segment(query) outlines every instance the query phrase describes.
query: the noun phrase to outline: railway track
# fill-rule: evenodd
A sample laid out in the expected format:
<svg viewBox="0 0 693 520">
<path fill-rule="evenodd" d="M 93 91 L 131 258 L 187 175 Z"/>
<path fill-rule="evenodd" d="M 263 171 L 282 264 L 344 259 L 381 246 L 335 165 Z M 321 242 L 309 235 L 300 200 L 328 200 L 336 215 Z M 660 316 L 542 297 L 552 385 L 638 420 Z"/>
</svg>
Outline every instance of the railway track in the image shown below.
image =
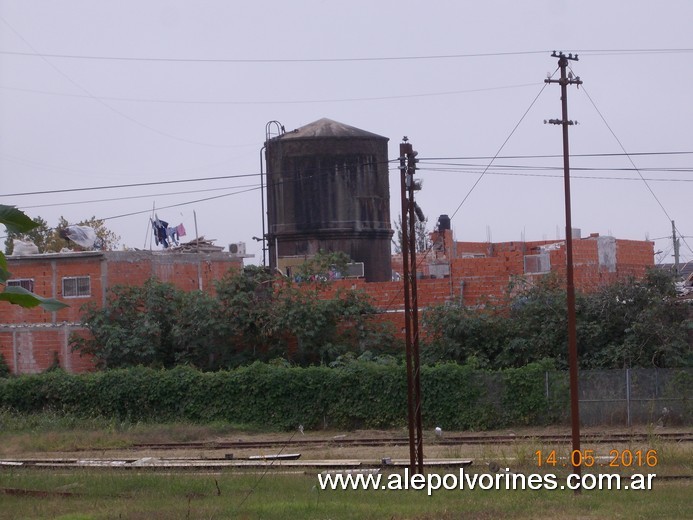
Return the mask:
<svg viewBox="0 0 693 520">
<path fill-rule="evenodd" d="M 132 449 L 160 450 L 195 449 L 215 450 L 244 449 L 280 449 L 291 450 L 295 448 L 322 447 L 371 447 L 406 446 L 410 442 L 404 437 L 386 437 L 350 438 L 344 434 L 331 437 L 321 438 L 295 438 L 288 440 L 248 441 L 210 441 L 167 443 L 140 443 L 132 445 Z M 530 435 L 475 435 L 459 434 L 432 438 L 427 442 L 437 445 L 493 445 L 532 441 L 555 444 L 569 444 L 571 440 L 570 434 Z M 633 442 L 651 441 L 653 438 L 673 442 L 693 442 L 693 433 L 672 433 L 667 432 L 658 434 L 634 433 L 582 434 L 581 441 L 586 443 L 607 444 L 617 444 Z"/>
<path fill-rule="evenodd" d="M 339 447 L 391 447 L 408 445 L 408 439 L 400 436 L 358 437 L 350 438 L 346 435 L 319 438 L 301 437 L 288 440 L 253 440 L 165 443 L 141 443 L 128 447 L 133 452 L 123 457 L 74 458 L 18 459 L 0 460 L 0 470 L 26 468 L 53 470 L 66 470 L 91 468 L 179 472 L 184 471 L 221 471 L 227 469 L 254 471 L 305 472 L 320 471 L 364 471 L 374 469 L 396 470 L 408 466 L 409 461 L 386 458 L 380 459 L 302 459 L 300 449 Z M 447 436 L 430 438 L 428 445 L 498 445 L 527 442 L 560 445 L 570 445 L 571 439 L 569 434 L 517 435 L 497 435 L 451 434 Z M 683 443 L 693 442 L 693 432 L 663 432 L 655 435 L 643 433 L 588 433 L 581 436 L 582 443 L 593 443 L 612 447 L 619 444 L 660 441 Z M 425 460 L 425 465 L 434 468 L 449 468 L 475 466 L 487 467 L 489 461 L 466 459 L 434 459 Z M 182 456 L 170 453 L 166 454 L 165 450 L 172 452 L 182 450 L 227 451 L 216 455 L 211 453 L 201 456 Z M 692 475 L 658 475 L 659 480 L 692 479 Z M 272 451 L 278 455 L 242 455 L 243 450 Z M 234 457 L 230 450 L 241 452 L 241 457 Z M 144 458 L 140 452 L 152 453 Z M 161 455 L 153 455 L 158 449 Z"/>
<path fill-rule="evenodd" d="M 18 459 L 0 460 L 0 471 L 5 470 L 16 471 L 28 469 L 48 471 L 101 470 L 171 473 L 217 473 L 227 471 L 259 472 L 263 475 L 268 472 L 290 474 L 313 474 L 321 472 L 351 473 L 396 472 L 409 467 L 410 461 L 405 459 L 381 461 L 375 460 L 346 459 L 318 460 L 287 460 L 271 459 L 263 460 L 212 458 L 164 458 L 146 457 L 141 459 L 121 458 L 114 459 L 104 458 L 74 459 L 70 458 L 58 459 Z M 426 459 L 423 464 L 426 472 L 433 471 L 456 471 L 463 468 L 469 468 L 472 473 L 499 472 L 499 466 L 482 459 Z M 693 474 L 677 474 L 675 469 L 673 474 L 662 474 L 658 470 L 656 476 L 658 481 L 692 480 Z M 533 469 L 528 470 L 516 470 L 520 473 L 537 472 Z M 571 468 L 563 466 L 558 471 L 569 472 Z"/>
</svg>

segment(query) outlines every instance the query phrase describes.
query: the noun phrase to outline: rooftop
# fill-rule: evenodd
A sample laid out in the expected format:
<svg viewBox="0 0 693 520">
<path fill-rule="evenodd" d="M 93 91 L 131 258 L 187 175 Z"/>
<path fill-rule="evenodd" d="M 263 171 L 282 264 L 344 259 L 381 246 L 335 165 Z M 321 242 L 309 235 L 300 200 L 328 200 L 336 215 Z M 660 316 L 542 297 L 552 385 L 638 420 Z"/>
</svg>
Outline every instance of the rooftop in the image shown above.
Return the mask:
<svg viewBox="0 0 693 520">
<path fill-rule="evenodd" d="M 326 118 L 322 118 L 299 128 L 287 132 L 279 137 L 279 139 L 306 139 L 329 138 L 352 138 L 387 139 L 386 137 L 370 132 Z"/>
</svg>

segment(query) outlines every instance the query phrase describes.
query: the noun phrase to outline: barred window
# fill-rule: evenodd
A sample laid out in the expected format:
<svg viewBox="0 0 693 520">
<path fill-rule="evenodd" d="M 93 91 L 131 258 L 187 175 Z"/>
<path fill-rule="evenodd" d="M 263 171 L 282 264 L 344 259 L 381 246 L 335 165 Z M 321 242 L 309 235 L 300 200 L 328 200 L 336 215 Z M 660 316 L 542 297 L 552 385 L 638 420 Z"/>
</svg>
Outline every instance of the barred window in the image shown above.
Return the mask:
<svg viewBox="0 0 693 520">
<path fill-rule="evenodd" d="M 21 287 L 31 292 L 34 292 L 34 279 L 9 279 L 6 284 L 9 287 Z"/>
<path fill-rule="evenodd" d="M 62 280 L 62 291 L 63 297 L 69 298 L 70 297 L 87 297 L 91 295 L 90 286 L 90 276 L 82 276 L 80 277 L 64 277 Z"/>
</svg>

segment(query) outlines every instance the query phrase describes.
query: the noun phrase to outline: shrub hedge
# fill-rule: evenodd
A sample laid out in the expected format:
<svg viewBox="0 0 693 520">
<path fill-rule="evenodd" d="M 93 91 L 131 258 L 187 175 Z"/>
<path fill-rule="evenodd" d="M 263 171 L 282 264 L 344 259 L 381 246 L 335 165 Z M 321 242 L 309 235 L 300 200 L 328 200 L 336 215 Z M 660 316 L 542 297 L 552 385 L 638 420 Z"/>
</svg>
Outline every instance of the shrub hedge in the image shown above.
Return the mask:
<svg viewBox="0 0 693 520">
<path fill-rule="evenodd" d="M 129 421 L 190 421 L 199 422 L 222 421 L 275 430 L 290 430 L 301 424 L 306 428 L 386 428 L 406 426 L 406 371 L 404 366 L 362 362 L 354 362 L 338 368 L 318 366 L 303 368 L 257 363 L 230 371 L 201 372 L 189 367 L 177 367 L 171 370 L 158 370 L 142 367 L 73 375 L 57 370 L 41 374 L 0 379 L 0 407 L 23 413 L 50 411 L 85 417 L 103 417 Z M 423 422 L 428 426 L 440 426 L 445 429 L 479 429 L 498 428 L 514 425 L 540 425 L 563 419 L 567 398 L 549 403 L 546 398 L 543 373 L 546 368 L 539 364 L 496 372 L 487 372 L 455 364 L 422 367 Z"/>
</svg>

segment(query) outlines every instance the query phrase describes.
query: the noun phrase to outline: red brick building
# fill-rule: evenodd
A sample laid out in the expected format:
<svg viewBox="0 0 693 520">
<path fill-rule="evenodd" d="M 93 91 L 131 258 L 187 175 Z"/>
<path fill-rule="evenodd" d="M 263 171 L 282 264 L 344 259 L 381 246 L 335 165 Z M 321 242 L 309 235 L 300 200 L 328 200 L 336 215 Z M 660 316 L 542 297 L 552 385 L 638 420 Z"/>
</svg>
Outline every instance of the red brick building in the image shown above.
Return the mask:
<svg viewBox="0 0 693 520">
<path fill-rule="evenodd" d="M 0 305 L 0 351 L 13 373 L 34 373 L 43 371 L 58 362 L 61 367 L 70 372 L 81 372 L 93 368 L 91 360 L 71 351 L 69 341 L 70 334 L 83 330 L 80 324 L 80 309 L 83 304 L 91 302 L 99 306 L 105 305 L 108 288 L 121 284 L 142 285 L 148 278 L 155 277 L 185 290 L 212 290 L 214 280 L 221 278 L 231 268 L 242 267 L 242 258 L 232 256 L 227 253 L 183 253 L 140 251 L 114 251 L 110 252 L 77 252 L 42 254 L 8 258 L 8 270 L 13 274 L 7 285 L 19 285 L 42 296 L 56 298 L 70 305 L 57 312 L 49 312 L 39 308 L 29 309 L 7 304 Z"/>
<path fill-rule="evenodd" d="M 565 240 L 489 243 L 455 241 L 451 230 L 431 234 L 433 245 L 427 253 L 417 256 L 418 299 L 420 308 L 452 301 L 473 307 L 499 300 L 506 296 L 510 282 L 519 276 L 531 284 L 537 277 L 552 273 L 565 278 L 566 266 Z M 581 291 L 589 292 L 630 276 L 641 278 L 649 267 L 654 267 L 654 242 L 626 240 L 592 234 L 586 238 L 573 240 L 574 275 L 576 288 Z M 373 297 L 375 304 L 383 310 L 394 311 L 403 309 L 402 283 L 397 281 L 366 284 L 362 281 L 345 280 L 338 283 L 361 288 Z M 394 278 L 402 273 L 402 256 L 396 254 L 392 259 Z"/>
<path fill-rule="evenodd" d="M 80 331 L 80 307 L 86 302 L 105 305 L 108 288 L 121 284 L 140 285 L 149 278 L 155 277 L 185 290 L 213 290 L 213 280 L 221 278 L 229 269 L 242 267 L 242 259 L 226 253 L 183 253 L 138 251 L 134 252 L 90 252 L 47 254 L 7 258 L 13 278 L 9 283 L 23 286 L 42 296 L 55 297 L 71 306 L 58 312 L 48 312 L 41 309 L 26 309 L 13 305 L 0 305 L 0 350 L 13 373 L 30 373 L 41 372 L 58 362 L 66 371 L 79 372 L 92 369 L 91 360 L 72 352 L 69 346 L 69 334 Z M 529 282 L 548 273 L 566 274 L 565 240 L 523 242 L 479 243 L 455 241 L 450 230 L 432 234 L 433 248 L 418 259 L 418 301 L 420 308 L 453 301 L 469 306 L 479 306 L 504 297 L 512 280 L 518 276 Z M 622 240 L 593 234 L 586 238 L 573 240 L 575 282 L 578 290 L 589 291 L 629 276 L 641 277 L 653 265 L 654 243 L 647 241 Z M 325 294 L 329 295 L 339 287 L 362 289 L 372 297 L 374 303 L 383 313 L 383 318 L 401 324 L 403 304 L 402 281 L 368 282 L 362 279 L 344 279 L 330 284 Z M 393 278 L 403 271 L 401 255 L 392 257 Z"/>
</svg>

